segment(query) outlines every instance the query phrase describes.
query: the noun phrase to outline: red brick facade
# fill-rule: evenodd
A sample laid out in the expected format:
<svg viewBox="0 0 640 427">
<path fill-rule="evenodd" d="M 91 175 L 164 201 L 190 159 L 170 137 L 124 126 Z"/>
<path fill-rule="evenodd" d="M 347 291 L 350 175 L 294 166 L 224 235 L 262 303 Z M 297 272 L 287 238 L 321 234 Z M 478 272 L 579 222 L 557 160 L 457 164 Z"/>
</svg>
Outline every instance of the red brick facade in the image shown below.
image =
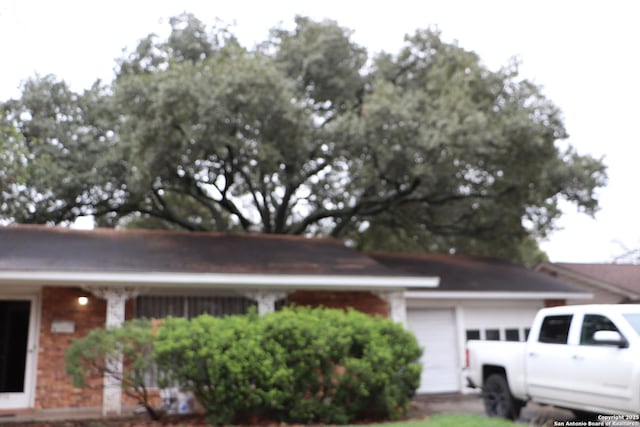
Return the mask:
<svg viewBox="0 0 640 427">
<path fill-rule="evenodd" d="M 546 299 L 548 300 L 544 300 L 544 305 L 546 308 L 560 306 L 566 305 L 566 300 L 564 299 Z"/>
<path fill-rule="evenodd" d="M 106 315 L 106 302 L 77 288 L 59 288 L 43 288 L 41 299 L 41 310 L 35 404 L 35 409 L 87 407 L 100 407 L 102 403 L 102 378 L 96 378 L 90 382 L 91 389 L 72 387 L 71 378 L 65 372 L 65 352 L 73 340 L 84 336 L 94 328 L 104 327 Z M 323 306 L 331 308 L 341 308 L 352 307 L 367 314 L 387 316 L 389 311 L 387 302 L 369 292 L 355 291 L 332 292 L 328 291 L 296 291 L 288 296 L 287 303 L 308 306 Z M 74 322 L 75 333 L 52 333 L 52 322 L 61 320 Z M 135 302 L 131 299 L 127 305 L 127 318 L 131 318 Z M 79 296 L 89 296 L 89 302 L 84 307 L 77 302 Z M 123 397 L 124 404 L 131 404 L 134 402 Z"/>
<path fill-rule="evenodd" d="M 102 403 L 102 378 L 97 378 L 89 382 L 91 390 L 73 387 L 71 383 L 71 377 L 65 372 L 65 352 L 73 340 L 84 336 L 93 329 L 105 326 L 106 314 L 106 302 L 77 288 L 43 288 L 41 296 L 41 310 L 36 383 L 35 404 L 36 409 L 84 407 L 100 407 Z M 75 332 L 71 334 L 67 333 L 52 333 L 52 322 L 61 320 L 74 322 Z M 79 296 L 86 296 L 90 299 L 87 305 L 83 306 L 78 303 Z M 131 301 L 127 306 L 128 317 L 130 317 L 133 305 Z"/>
<path fill-rule="evenodd" d="M 71 378 L 66 374 L 64 356 L 66 350 L 73 340 L 84 336 L 91 330 L 105 325 L 106 302 L 90 295 L 88 304 L 84 306 L 78 305 L 78 297 L 88 295 L 77 288 L 44 288 L 42 292 L 38 363 L 37 368 L 35 407 L 39 409 L 62 407 L 99 407 L 102 403 L 102 392 L 88 392 L 84 389 L 76 388 L 71 385 Z M 75 332 L 71 334 L 55 333 L 51 331 L 53 321 L 72 321 L 75 325 Z M 101 390 L 102 383 L 101 378 L 91 382 L 92 387 Z"/>
</svg>

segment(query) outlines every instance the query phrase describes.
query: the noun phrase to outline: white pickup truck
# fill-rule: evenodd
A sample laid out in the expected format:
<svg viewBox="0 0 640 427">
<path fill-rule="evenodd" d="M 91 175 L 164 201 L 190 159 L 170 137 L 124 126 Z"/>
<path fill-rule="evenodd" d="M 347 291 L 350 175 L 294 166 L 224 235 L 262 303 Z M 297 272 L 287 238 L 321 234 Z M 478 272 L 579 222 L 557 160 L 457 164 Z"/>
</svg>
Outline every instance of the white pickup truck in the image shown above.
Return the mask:
<svg viewBox="0 0 640 427">
<path fill-rule="evenodd" d="M 466 376 L 470 387 L 482 389 L 486 415 L 517 419 L 521 409 L 529 401 L 570 409 L 579 416 L 597 414 L 624 415 L 626 420 L 637 420 L 640 413 L 640 305 L 634 304 L 625 305 L 583 305 L 557 307 L 541 309 L 536 316 L 526 342 L 469 341 L 467 345 L 467 359 Z"/>
</svg>

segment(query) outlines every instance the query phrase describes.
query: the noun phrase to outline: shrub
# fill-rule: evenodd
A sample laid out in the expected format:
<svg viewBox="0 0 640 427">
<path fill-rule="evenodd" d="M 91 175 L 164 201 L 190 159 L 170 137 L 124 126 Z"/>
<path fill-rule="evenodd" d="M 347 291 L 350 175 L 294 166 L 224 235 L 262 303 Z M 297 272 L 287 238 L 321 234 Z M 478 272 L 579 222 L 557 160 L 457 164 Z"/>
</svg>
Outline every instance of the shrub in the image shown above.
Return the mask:
<svg viewBox="0 0 640 427">
<path fill-rule="evenodd" d="M 326 309 L 288 308 L 261 318 L 254 314 L 221 318 L 202 316 L 190 321 L 183 319 L 167 319 L 159 330 L 156 346 L 158 364 L 169 380 L 178 382 L 182 389 L 191 390 L 215 423 L 229 423 L 241 416 L 270 417 L 289 422 L 345 423 L 364 418 L 395 419 L 404 413 L 419 383 L 421 367 L 418 362 L 421 352 L 413 335 L 387 319 L 374 318 L 358 312 Z"/>
<path fill-rule="evenodd" d="M 325 309 L 295 308 L 265 316 L 263 330 L 264 340 L 276 342 L 284 349 L 287 356 L 286 364 L 292 371 L 293 382 L 283 415 L 285 421 L 304 422 L 345 423 L 365 418 L 394 419 L 405 413 L 419 383 L 421 366 L 418 362 L 421 352 L 414 336 L 400 325 L 385 319 L 372 317 L 353 310 L 346 311 Z"/>
<path fill-rule="evenodd" d="M 145 407 L 152 419 L 158 416 L 150 404 L 145 382 L 146 373 L 157 364 L 161 386 L 177 385 L 185 391 L 192 391 L 212 422 L 220 424 L 257 419 L 275 419 L 287 422 L 341 424 L 364 419 L 395 419 L 405 413 L 419 383 L 421 367 L 418 361 L 421 352 L 414 336 L 399 325 L 385 319 L 373 317 L 351 310 L 301 308 L 289 308 L 261 317 L 254 314 L 216 318 L 206 315 L 193 319 L 167 318 L 154 335 L 150 322 L 143 320 L 126 321 L 121 328 L 94 330 L 85 337 L 74 342 L 66 354 L 67 370 L 76 386 L 87 386 L 87 378 L 108 375 L 121 381 L 124 393 L 132 397 Z M 122 354 L 125 369 L 121 372 L 112 369 L 106 361 L 117 359 Z"/>
<path fill-rule="evenodd" d="M 207 411 L 209 420 L 217 424 L 226 424 L 234 420 L 239 414 L 261 416 L 265 416 L 269 409 L 279 407 L 284 388 L 280 384 L 288 374 L 281 349 L 263 342 L 260 337 L 258 317 L 253 314 L 244 316 L 231 316 L 223 318 L 216 318 L 206 315 L 191 320 L 172 318 L 166 319 L 159 331 L 156 346 L 156 351 L 159 369 L 166 373 L 166 381 L 178 383 L 181 389 L 192 391 L 199 402 Z"/>
<path fill-rule="evenodd" d="M 139 319 L 125 322 L 121 327 L 110 329 L 101 328 L 93 330 L 83 338 L 75 340 L 65 353 L 66 371 L 71 376 L 74 386 L 92 388 L 92 378 L 102 378 L 106 375 L 121 382 L 123 393 L 131 397 L 144 407 L 152 419 L 158 419 L 159 415 L 154 409 L 150 403 L 148 391 L 145 384 L 145 376 L 155 365 L 153 346 L 154 339 L 150 321 Z M 117 360 L 122 357 L 124 368 L 121 372 L 112 365 L 106 362 L 109 360 Z M 103 382 L 98 382 L 100 389 Z"/>
</svg>

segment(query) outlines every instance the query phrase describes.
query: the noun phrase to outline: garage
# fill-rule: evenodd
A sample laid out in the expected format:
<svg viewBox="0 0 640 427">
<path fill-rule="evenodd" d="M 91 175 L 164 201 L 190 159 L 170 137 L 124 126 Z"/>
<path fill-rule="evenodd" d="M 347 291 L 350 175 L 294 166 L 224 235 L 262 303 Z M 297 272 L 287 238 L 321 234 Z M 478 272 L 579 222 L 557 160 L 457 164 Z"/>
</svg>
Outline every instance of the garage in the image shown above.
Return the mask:
<svg viewBox="0 0 640 427">
<path fill-rule="evenodd" d="M 419 393 L 434 393 L 458 391 L 460 389 L 455 315 L 453 309 L 437 309 L 409 308 L 407 312 L 407 326 L 415 335 L 424 351 L 421 361 L 423 366 L 420 386 L 418 390 Z"/>
<path fill-rule="evenodd" d="M 529 329 L 538 310 L 544 307 L 544 303 L 535 301 L 511 301 L 501 306 L 491 304 L 468 301 L 464 306 L 464 321 L 465 339 L 472 339 L 514 341 L 525 341 L 528 335 Z"/>
<path fill-rule="evenodd" d="M 419 393 L 445 393 L 463 391 L 465 382 L 463 374 L 465 343 L 469 339 L 512 341 L 524 341 L 537 310 L 544 306 L 543 301 L 533 301 L 505 300 L 499 305 L 495 301 L 477 300 L 472 298 L 455 300 L 451 299 L 433 300 L 434 294 L 425 292 L 419 297 L 414 293 L 410 293 L 411 297 L 407 301 L 407 326 L 415 335 L 424 352 L 421 361 L 423 368 Z"/>
<path fill-rule="evenodd" d="M 441 254 L 419 254 L 371 253 L 371 257 L 386 267 L 404 274 L 412 274 L 416 276 L 435 276 L 441 278 L 438 288 L 409 288 L 405 291 L 407 328 L 414 333 L 425 352 L 422 359 L 423 369 L 419 393 L 467 392 L 462 370 L 465 362 L 465 347 L 467 339 L 514 341 L 525 341 L 530 325 L 538 309 L 546 306 L 563 304 L 568 299 L 591 299 L 592 295 L 547 275 L 536 272 L 500 259 L 489 257 Z"/>
</svg>

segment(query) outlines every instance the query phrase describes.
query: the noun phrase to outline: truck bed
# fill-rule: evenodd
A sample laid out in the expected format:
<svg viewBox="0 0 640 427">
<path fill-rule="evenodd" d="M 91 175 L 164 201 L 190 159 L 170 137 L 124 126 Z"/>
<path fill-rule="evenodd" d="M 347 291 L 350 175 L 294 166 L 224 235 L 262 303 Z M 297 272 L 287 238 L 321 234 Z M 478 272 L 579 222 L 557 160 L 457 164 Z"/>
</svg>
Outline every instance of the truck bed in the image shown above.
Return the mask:
<svg viewBox="0 0 640 427">
<path fill-rule="evenodd" d="M 471 383 L 471 387 L 478 387 L 482 385 L 486 370 L 494 369 L 502 371 L 507 377 L 508 384 L 514 395 L 518 395 L 522 396 L 526 395 L 525 382 L 525 359 L 526 343 L 522 342 L 492 341 L 486 341 L 472 340 L 467 342 L 467 353 L 468 357 L 467 370 L 467 376 Z M 503 368 L 509 366 L 509 372 L 507 375 Z M 481 365 L 484 369 L 472 369 Z"/>
</svg>

